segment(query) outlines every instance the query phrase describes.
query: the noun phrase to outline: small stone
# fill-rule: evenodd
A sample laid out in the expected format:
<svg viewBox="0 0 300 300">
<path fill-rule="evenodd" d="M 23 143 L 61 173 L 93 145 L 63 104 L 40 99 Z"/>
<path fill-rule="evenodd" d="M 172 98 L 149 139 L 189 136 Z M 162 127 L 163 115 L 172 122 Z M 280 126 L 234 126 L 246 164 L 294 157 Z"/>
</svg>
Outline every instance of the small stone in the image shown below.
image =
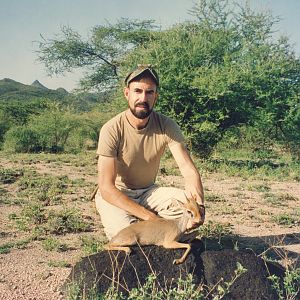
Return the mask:
<svg viewBox="0 0 300 300">
<path fill-rule="evenodd" d="M 51 272 L 47 272 L 43 273 L 41 278 L 44 280 L 48 279 L 49 277 L 53 275 Z"/>
</svg>

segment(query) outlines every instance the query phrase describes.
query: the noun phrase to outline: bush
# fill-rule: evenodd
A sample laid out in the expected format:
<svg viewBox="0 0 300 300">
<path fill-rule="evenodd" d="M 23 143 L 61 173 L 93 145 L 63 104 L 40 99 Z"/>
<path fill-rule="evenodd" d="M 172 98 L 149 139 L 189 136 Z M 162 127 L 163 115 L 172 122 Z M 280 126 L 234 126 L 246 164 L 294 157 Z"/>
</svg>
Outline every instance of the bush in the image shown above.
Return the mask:
<svg viewBox="0 0 300 300">
<path fill-rule="evenodd" d="M 266 159 L 270 155 L 268 152 L 272 152 L 272 150 L 275 146 L 275 141 L 271 139 L 267 132 L 264 131 L 257 127 L 251 126 L 240 126 L 231 128 L 224 132 L 222 139 L 218 143 L 216 149 L 217 152 L 231 151 L 233 149 L 244 149 L 251 152 L 261 152 Z"/>
<path fill-rule="evenodd" d="M 3 141 L 4 143 L 4 139 L 5 133 L 9 130 L 10 124 L 8 123 L 10 123 L 4 112 L 0 110 L 0 148 L 1 148 Z"/>
<path fill-rule="evenodd" d="M 27 124 L 20 126 L 14 126 L 7 131 L 3 148 L 7 151 L 18 152 L 39 152 L 43 151 L 52 153 L 65 152 L 77 153 L 89 147 L 95 147 L 98 140 L 98 135 L 100 127 L 103 122 L 102 114 L 95 112 L 86 113 L 81 115 L 63 111 L 54 106 L 49 110 L 35 116 L 31 116 Z"/>
<path fill-rule="evenodd" d="M 26 99 L 26 101 L 17 100 L 13 99 L 9 99 L 9 101 L 0 101 L 0 147 L 4 140 L 5 134 L 11 127 L 16 126 L 22 126 L 26 124 L 29 120 L 30 116 L 39 114 L 50 107 L 50 100 L 44 99 L 34 99 L 34 96 L 33 99 Z"/>
<path fill-rule="evenodd" d="M 221 134 L 217 126 L 217 125 L 212 122 L 206 121 L 194 125 L 193 131 L 189 132 L 191 133 L 186 133 L 188 141 L 188 143 L 193 150 L 196 155 L 202 157 L 207 157 L 210 155 L 214 148 L 220 138 Z"/>
<path fill-rule="evenodd" d="M 153 63 L 158 70 L 161 80 L 160 97 L 157 102 L 157 109 L 175 119 L 189 138 L 195 152 L 204 157 L 209 155 L 226 130 L 240 125 L 255 126 L 275 140 L 288 141 L 294 152 L 299 148 L 299 143 L 290 142 L 299 139 L 299 76 L 300 64 L 287 40 L 283 38 L 276 40 L 272 38 L 273 26 L 279 21 L 268 13 L 256 13 L 249 8 L 236 5 L 235 9 L 229 6 L 228 1 L 203 1 L 198 2 L 191 11 L 197 21 L 177 25 L 167 30 L 157 32 L 147 44 L 133 50 L 126 58 L 124 66 L 128 69 L 139 63 L 142 57 L 144 62 Z"/>
<path fill-rule="evenodd" d="M 21 152 L 26 152 L 24 153 L 33 152 L 38 152 L 42 150 L 44 148 L 41 141 L 41 137 L 39 132 L 32 128 L 30 128 L 23 126 L 16 126 L 11 128 L 6 132 L 4 140 L 5 140 L 3 147 L 4 151 Z"/>
<path fill-rule="evenodd" d="M 71 133 L 80 126 L 76 116 L 71 114 L 67 112 L 63 112 L 59 109 L 57 107 L 53 107 L 50 111 L 47 111 L 37 116 L 32 117 L 29 121 L 27 126 L 40 133 L 40 141 L 44 146 L 44 151 L 53 152 L 53 153 L 62 152 L 66 144 Z"/>
</svg>

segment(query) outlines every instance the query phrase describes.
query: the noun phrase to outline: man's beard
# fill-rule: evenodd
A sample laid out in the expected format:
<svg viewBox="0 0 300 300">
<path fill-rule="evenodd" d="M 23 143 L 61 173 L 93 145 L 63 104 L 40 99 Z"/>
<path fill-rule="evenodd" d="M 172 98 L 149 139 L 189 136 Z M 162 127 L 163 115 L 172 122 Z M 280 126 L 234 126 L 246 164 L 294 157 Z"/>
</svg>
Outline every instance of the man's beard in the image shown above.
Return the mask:
<svg viewBox="0 0 300 300">
<path fill-rule="evenodd" d="M 153 109 L 150 109 L 148 103 L 138 103 L 140 104 L 135 104 L 134 108 L 130 107 L 129 106 L 130 110 L 135 117 L 139 119 L 144 119 L 146 118 L 152 113 Z M 141 110 L 136 110 L 136 107 L 142 107 L 145 109 Z"/>
</svg>

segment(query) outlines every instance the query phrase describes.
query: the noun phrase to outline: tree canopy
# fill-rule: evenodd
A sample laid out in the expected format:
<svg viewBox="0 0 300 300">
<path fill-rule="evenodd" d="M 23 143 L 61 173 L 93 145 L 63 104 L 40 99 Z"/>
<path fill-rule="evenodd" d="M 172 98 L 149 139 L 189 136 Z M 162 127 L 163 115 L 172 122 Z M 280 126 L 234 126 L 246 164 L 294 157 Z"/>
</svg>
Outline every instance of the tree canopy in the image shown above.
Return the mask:
<svg viewBox="0 0 300 300">
<path fill-rule="evenodd" d="M 52 73 L 68 71 L 73 68 L 86 67 L 89 72 L 81 82 L 84 88 L 97 88 L 104 89 L 116 87 L 126 72 L 138 63 L 150 63 L 156 66 L 161 80 L 160 96 L 156 109 L 176 119 L 186 134 L 192 148 L 201 156 L 209 155 L 216 144 L 227 130 L 244 124 L 258 127 L 267 135 L 289 146 L 291 150 L 299 149 L 300 141 L 300 107 L 299 103 L 300 71 L 300 63 L 286 37 L 274 39 L 273 27 L 279 20 L 268 12 L 254 12 L 247 6 L 229 5 L 227 1 L 205 0 L 198 0 L 190 11 L 194 21 L 181 23 L 164 30 L 158 28 L 152 20 L 143 21 L 122 19 L 114 25 L 110 24 L 93 28 L 90 39 L 86 42 L 75 32 L 69 28 L 62 28 L 63 37 L 40 42 L 39 58 Z"/>
<path fill-rule="evenodd" d="M 123 18 L 114 25 L 109 23 L 105 25 L 98 25 L 91 29 L 91 35 L 89 39 L 85 40 L 76 32 L 69 27 L 64 26 L 60 35 L 53 39 L 48 39 L 43 38 L 39 43 L 38 57 L 45 65 L 50 74 L 57 74 L 66 72 L 76 68 L 80 68 L 84 67 L 86 71 L 86 75 L 80 82 L 82 87 L 86 89 L 91 89 L 96 88 L 104 90 L 115 86 L 117 81 L 120 79 L 119 70 L 127 55 L 132 50 L 145 44 L 151 39 L 152 32 L 156 27 L 153 20 L 131 20 Z"/>
</svg>

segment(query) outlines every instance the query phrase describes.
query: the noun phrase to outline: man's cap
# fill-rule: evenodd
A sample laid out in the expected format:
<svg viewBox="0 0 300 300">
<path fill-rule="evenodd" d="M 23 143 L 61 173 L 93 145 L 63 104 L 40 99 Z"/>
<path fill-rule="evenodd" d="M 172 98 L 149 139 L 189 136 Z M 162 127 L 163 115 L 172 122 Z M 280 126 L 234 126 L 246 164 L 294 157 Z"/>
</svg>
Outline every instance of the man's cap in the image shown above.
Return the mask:
<svg viewBox="0 0 300 300">
<path fill-rule="evenodd" d="M 126 77 L 124 81 L 126 86 L 128 87 L 129 85 L 129 83 L 142 74 L 146 72 L 148 72 L 155 82 L 158 87 L 159 85 L 159 78 L 157 73 L 154 69 L 151 64 L 138 64 L 136 69 L 128 74 Z"/>
</svg>

